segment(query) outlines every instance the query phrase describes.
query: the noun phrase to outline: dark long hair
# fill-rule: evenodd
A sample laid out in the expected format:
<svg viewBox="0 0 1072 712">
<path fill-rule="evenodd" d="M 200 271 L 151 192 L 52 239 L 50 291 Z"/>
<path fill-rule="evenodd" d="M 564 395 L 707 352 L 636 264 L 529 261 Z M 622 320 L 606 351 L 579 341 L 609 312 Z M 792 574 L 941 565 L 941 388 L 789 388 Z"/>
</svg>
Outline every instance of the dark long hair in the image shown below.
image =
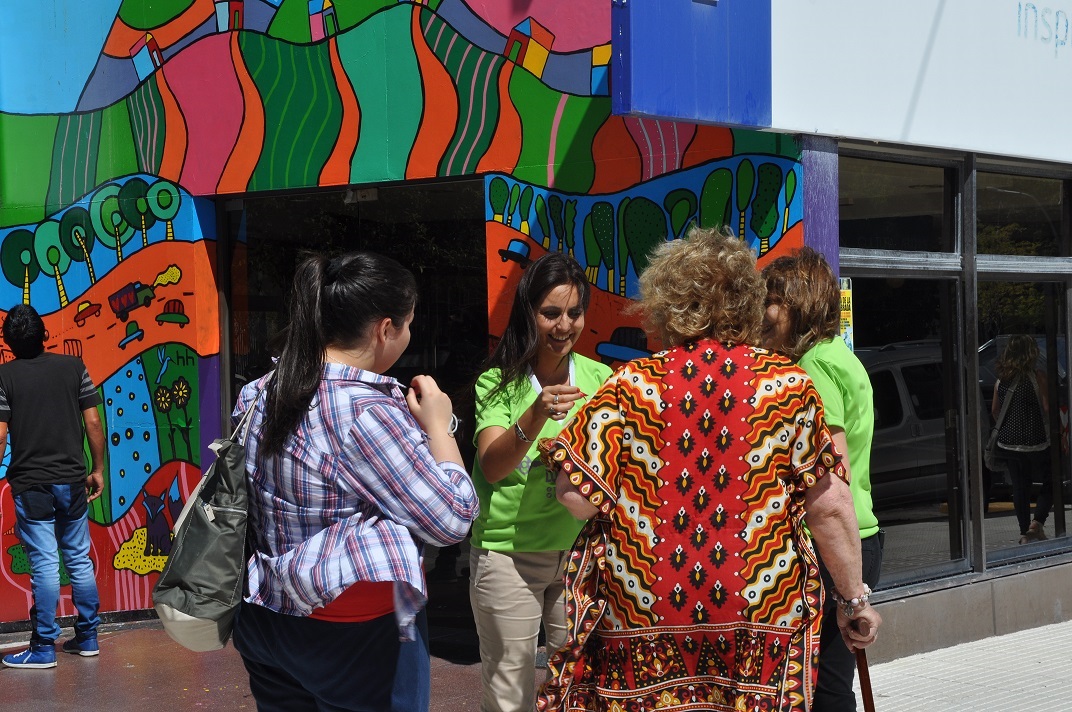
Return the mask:
<svg viewBox="0 0 1072 712">
<path fill-rule="evenodd" d="M 517 287 L 507 326 L 503 335 L 482 369 L 500 368 L 501 380 L 488 395 L 492 398 L 526 377 L 528 368 L 534 365 L 539 345 L 536 321 L 536 313 L 539 305 L 550 291 L 562 285 L 570 285 L 577 289 L 582 309 L 586 311 L 590 300 L 589 284 L 583 269 L 573 258 L 563 253 L 551 252 L 540 258 L 526 268 Z"/>
<path fill-rule="evenodd" d="M 394 259 L 370 252 L 351 252 L 330 258 L 318 255 L 307 257 L 297 266 L 289 306 L 289 322 L 275 374 L 268 388 L 262 446 L 268 455 L 280 453 L 286 439 L 297 427 L 306 413 L 319 384 L 325 349 L 330 345 L 352 348 L 366 340 L 370 325 L 386 317 L 399 328 L 417 304 L 417 286 L 414 276 Z"/>
</svg>

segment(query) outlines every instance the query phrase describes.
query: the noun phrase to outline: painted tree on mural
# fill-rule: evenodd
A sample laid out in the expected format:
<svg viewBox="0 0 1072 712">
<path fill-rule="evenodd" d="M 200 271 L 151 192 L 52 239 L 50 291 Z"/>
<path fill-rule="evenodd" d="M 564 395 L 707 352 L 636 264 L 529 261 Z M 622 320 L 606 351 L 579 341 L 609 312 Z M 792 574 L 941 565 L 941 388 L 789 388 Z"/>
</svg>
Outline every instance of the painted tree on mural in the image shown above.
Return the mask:
<svg viewBox="0 0 1072 712">
<path fill-rule="evenodd" d="M 626 273 L 628 261 L 632 262 L 635 273 L 639 275 L 646 268 L 651 251 L 660 243 L 667 239 L 668 233 L 666 215 L 658 204 L 645 197 L 638 197 L 627 201 L 620 211 L 619 268 L 619 295 L 626 296 Z"/>
<path fill-rule="evenodd" d="M 146 199 L 149 209 L 157 219 L 166 223 L 165 240 L 174 240 L 174 234 L 173 221 L 179 211 L 182 198 L 178 187 L 169 181 L 161 179 L 154 182 L 148 189 L 146 193 Z"/>
<path fill-rule="evenodd" d="M 508 224 L 506 217 L 507 206 L 509 201 L 510 191 L 508 184 L 503 178 L 496 176 L 489 181 L 488 192 L 488 199 L 492 209 L 494 220 Z"/>
<path fill-rule="evenodd" d="M 575 257 L 575 236 L 577 209 L 577 199 L 566 199 L 563 211 L 563 232 L 566 245 L 566 249 L 570 257 Z"/>
<path fill-rule="evenodd" d="M 115 251 L 118 263 L 123 262 L 123 245 L 131 239 L 135 233 L 134 227 L 124 218 L 119 199 L 120 186 L 110 182 L 97 191 L 91 204 L 90 216 L 99 241 Z"/>
<path fill-rule="evenodd" d="M 63 280 L 63 276 L 67 271 L 71 262 L 70 256 L 63 248 L 60 236 L 60 223 L 53 220 L 45 220 L 38 225 L 34 237 L 34 250 L 38 265 L 55 280 L 60 305 L 63 309 L 69 302 Z"/>
<path fill-rule="evenodd" d="M 731 224 L 730 209 L 733 185 L 733 172 L 728 168 L 723 167 L 711 172 L 705 180 L 701 191 L 699 203 L 699 222 L 702 227 L 713 227 L 720 228 Z"/>
<path fill-rule="evenodd" d="M 547 205 L 542 193 L 537 193 L 535 199 L 535 209 L 537 222 L 540 228 L 544 246 L 546 247 L 549 243 L 550 225 Z"/>
<path fill-rule="evenodd" d="M 784 212 L 782 226 L 782 235 L 789 229 L 789 208 L 795 196 L 797 187 L 797 178 L 795 170 L 791 169 L 787 173 L 785 178 L 784 197 Z"/>
<path fill-rule="evenodd" d="M 695 194 L 690 190 L 682 188 L 673 190 L 664 198 L 664 207 L 670 219 L 672 236 L 681 237 L 689 223 L 696 214 L 698 205 Z"/>
<path fill-rule="evenodd" d="M 86 264 L 91 285 L 97 281 L 91 258 L 91 254 L 96 237 L 89 211 L 79 206 L 74 206 L 67 210 L 61 217 L 59 235 L 64 250 L 72 260 Z"/>
<path fill-rule="evenodd" d="M 149 188 L 148 183 L 141 178 L 135 177 L 128 180 L 120 189 L 118 196 L 120 210 L 124 219 L 128 223 L 140 231 L 143 248 L 148 246 L 147 231 L 157 222 L 157 215 L 150 207 L 147 196 Z"/>
<path fill-rule="evenodd" d="M 783 174 L 781 168 L 775 164 L 767 162 L 759 165 L 756 194 L 752 204 L 752 214 L 749 226 L 760 239 L 759 255 L 766 254 L 770 248 L 770 238 L 776 230 L 779 218 L 779 213 L 777 204 L 779 195 L 781 191 Z"/>
<path fill-rule="evenodd" d="M 521 220 L 519 230 L 526 235 L 530 235 L 530 222 L 529 217 L 531 213 L 531 209 L 533 200 L 533 191 L 531 186 L 526 185 L 521 193 L 519 201 L 519 208 Z"/>
<path fill-rule="evenodd" d="M 755 184 L 755 167 L 749 159 L 744 159 L 738 164 L 737 175 L 736 205 L 739 216 L 738 237 L 742 240 L 746 240 L 746 227 L 745 212 L 749 204 Z"/>
<path fill-rule="evenodd" d="M 30 286 L 38 277 L 40 269 L 34 253 L 34 234 L 28 230 L 19 228 L 9 233 L 0 245 L 0 266 L 8 282 L 22 291 L 22 304 L 30 304 Z"/>
<path fill-rule="evenodd" d="M 586 275 L 589 282 L 596 285 L 600 263 L 607 269 L 606 290 L 614 290 L 614 209 L 611 203 L 601 200 L 593 205 L 589 214 L 585 217 L 582 228 L 586 262 Z"/>
</svg>

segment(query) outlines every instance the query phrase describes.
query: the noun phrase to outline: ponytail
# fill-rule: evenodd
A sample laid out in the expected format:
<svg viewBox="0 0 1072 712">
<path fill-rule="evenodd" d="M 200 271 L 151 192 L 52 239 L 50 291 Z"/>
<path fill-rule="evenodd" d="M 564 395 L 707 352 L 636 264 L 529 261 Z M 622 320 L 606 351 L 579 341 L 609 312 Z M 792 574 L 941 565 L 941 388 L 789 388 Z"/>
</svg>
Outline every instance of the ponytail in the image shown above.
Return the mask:
<svg viewBox="0 0 1072 712">
<path fill-rule="evenodd" d="M 393 259 L 372 252 L 351 252 L 329 259 L 318 254 L 305 259 L 297 266 L 288 311 L 289 320 L 275 374 L 267 388 L 266 415 L 261 447 L 269 456 L 281 453 L 287 437 L 296 430 L 307 413 L 321 380 L 324 352 L 328 346 L 338 345 L 350 348 L 367 338 L 369 325 L 386 317 L 399 327 L 416 306 L 417 288 L 413 275 Z"/>
</svg>

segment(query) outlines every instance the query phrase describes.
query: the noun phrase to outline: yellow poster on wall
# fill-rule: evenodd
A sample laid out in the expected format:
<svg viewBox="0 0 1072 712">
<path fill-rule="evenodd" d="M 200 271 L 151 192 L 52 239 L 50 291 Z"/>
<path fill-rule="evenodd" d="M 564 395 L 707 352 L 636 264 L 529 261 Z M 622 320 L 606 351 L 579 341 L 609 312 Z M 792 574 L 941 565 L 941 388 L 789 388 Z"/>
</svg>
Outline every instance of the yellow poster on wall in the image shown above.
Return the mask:
<svg viewBox="0 0 1072 712">
<path fill-rule="evenodd" d="M 840 333 L 851 351 L 854 347 L 853 330 L 852 289 L 851 278 L 840 278 Z"/>
</svg>

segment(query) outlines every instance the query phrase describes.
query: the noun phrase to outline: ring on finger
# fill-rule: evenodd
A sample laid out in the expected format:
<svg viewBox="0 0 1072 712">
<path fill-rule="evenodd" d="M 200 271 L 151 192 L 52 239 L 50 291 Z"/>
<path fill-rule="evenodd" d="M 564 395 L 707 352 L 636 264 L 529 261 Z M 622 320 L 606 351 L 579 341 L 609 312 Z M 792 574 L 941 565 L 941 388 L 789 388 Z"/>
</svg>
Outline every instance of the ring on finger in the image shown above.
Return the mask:
<svg viewBox="0 0 1072 712">
<path fill-rule="evenodd" d="M 553 398 L 553 404 L 556 405 L 557 405 L 559 401 L 559 397 L 556 393 Z"/>
<path fill-rule="evenodd" d="M 557 415 L 557 411 L 553 406 L 549 406 L 548 409 L 548 414 L 552 416 Z"/>
</svg>

